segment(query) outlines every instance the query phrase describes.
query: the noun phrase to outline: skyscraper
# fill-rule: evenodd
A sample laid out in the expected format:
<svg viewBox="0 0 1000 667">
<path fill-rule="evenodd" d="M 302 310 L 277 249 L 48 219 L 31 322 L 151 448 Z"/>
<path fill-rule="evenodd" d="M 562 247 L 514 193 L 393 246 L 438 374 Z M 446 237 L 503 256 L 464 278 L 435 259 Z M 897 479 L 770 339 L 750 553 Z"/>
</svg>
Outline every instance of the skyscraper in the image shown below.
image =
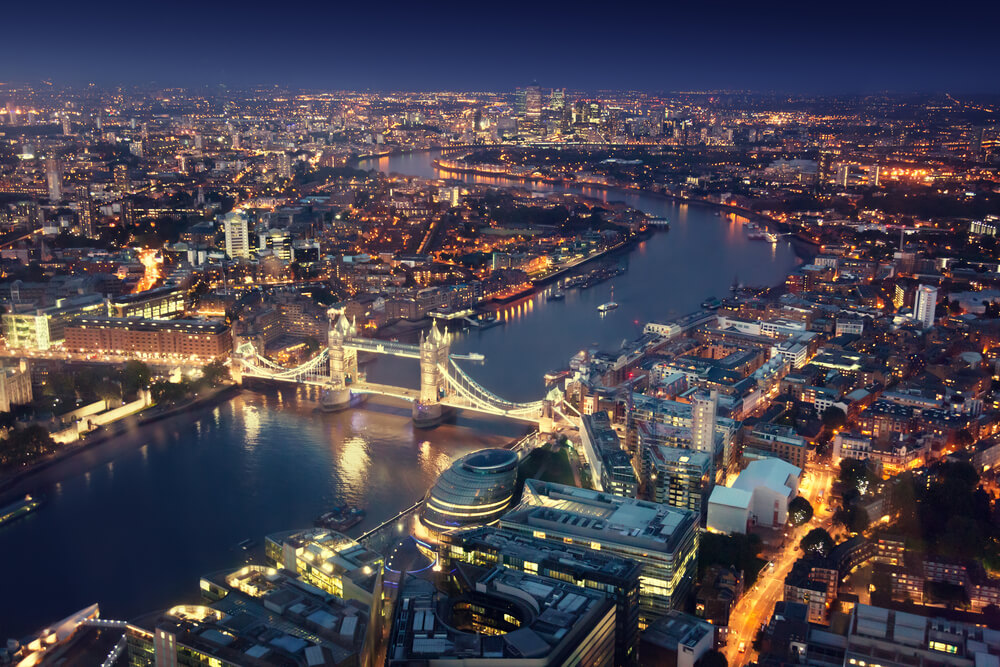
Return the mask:
<svg viewBox="0 0 1000 667">
<path fill-rule="evenodd" d="M 90 195 L 88 186 L 83 185 L 76 188 L 77 203 L 79 224 L 81 232 L 88 238 L 93 238 L 94 234 L 93 223 L 93 203 Z"/>
<path fill-rule="evenodd" d="M 920 323 L 923 328 L 931 328 L 934 324 L 938 291 L 937 287 L 926 285 L 921 285 L 917 289 L 913 312 L 913 318 Z"/>
<path fill-rule="evenodd" d="M 549 108 L 553 110 L 562 110 L 565 106 L 565 89 L 552 89 L 549 100 Z"/>
<path fill-rule="evenodd" d="M 287 179 L 292 177 L 292 164 L 291 155 L 286 152 L 281 152 L 278 156 L 277 168 L 279 176 Z"/>
<path fill-rule="evenodd" d="M 536 84 L 534 84 L 525 90 L 525 116 L 536 118 L 541 115 L 542 105 L 542 96 L 540 87 Z"/>
<path fill-rule="evenodd" d="M 113 172 L 116 190 L 123 194 L 129 192 L 130 182 L 128 166 L 124 164 L 119 164 L 114 167 Z"/>
<path fill-rule="evenodd" d="M 52 201 L 58 201 L 62 199 L 62 168 L 58 159 L 50 158 L 47 163 L 47 180 L 49 199 Z"/>
<path fill-rule="evenodd" d="M 703 395 L 695 397 L 692 403 L 692 449 L 708 454 L 714 461 L 715 455 L 715 429 L 717 412 L 718 392 L 712 391 L 707 397 Z"/>
<path fill-rule="evenodd" d="M 225 215 L 223 219 L 225 238 L 226 255 L 232 258 L 249 258 L 250 254 L 250 247 L 247 218 L 240 213 L 234 211 Z"/>
</svg>

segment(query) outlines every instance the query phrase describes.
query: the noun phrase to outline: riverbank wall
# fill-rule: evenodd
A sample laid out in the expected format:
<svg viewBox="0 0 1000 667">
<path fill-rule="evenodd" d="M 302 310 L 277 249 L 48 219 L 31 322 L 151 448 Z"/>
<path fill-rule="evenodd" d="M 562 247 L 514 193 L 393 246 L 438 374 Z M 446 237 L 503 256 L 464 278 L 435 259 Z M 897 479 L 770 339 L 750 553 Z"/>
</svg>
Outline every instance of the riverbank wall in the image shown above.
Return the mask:
<svg viewBox="0 0 1000 667">
<path fill-rule="evenodd" d="M 23 492 L 22 487 L 29 482 L 33 476 L 81 453 L 87 451 L 140 427 L 193 411 L 216 405 L 229 400 L 241 392 L 239 385 L 228 385 L 214 390 L 208 394 L 171 406 L 154 406 L 136 413 L 134 407 L 130 404 L 118 409 L 126 408 L 129 413 L 115 422 L 115 428 L 107 433 L 98 433 L 62 446 L 56 452 L 24 469 L 0 475 L 0 503 L 4 502 L 7 496 L 13 497 Z"/>
</svg>

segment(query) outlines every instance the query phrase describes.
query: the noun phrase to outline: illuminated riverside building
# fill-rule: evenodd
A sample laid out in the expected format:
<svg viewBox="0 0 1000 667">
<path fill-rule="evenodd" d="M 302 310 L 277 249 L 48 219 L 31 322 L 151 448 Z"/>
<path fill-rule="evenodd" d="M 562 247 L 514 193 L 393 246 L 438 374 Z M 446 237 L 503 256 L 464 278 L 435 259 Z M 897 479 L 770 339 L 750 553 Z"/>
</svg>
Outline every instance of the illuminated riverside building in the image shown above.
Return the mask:
<svg viewBox="0 0 1000 667">
<path fill-rule="evenodd" d="M 441 532 L 461 527 L 485 525 L 495 523 L 513 503 L 518 467 L 518 457 L 516 452 L 500 449 L 485 449 L 467 455 L 459 459 L 443 472 L 427 494 L 420 516 L 422 523 L 434 532 Z"/>
<path fill-rule="evenodd" d="M 196 320 L 171 320 L 89 317 L 79 318 L 66 327 L 65 349 L 84 354 L 93 353 L 163 359 L 217 359 L 228 355 L 232 349 L 232 338 L 229 327 L 220 322 Z"/>
<path fill-rule="evenodd" d="M 185 290 L 175 286 L 166 286 L 133 294 L 119 296 L 111 298 L 108 303 L 108 316 L 118 318 L 131 318 L 162 319 L 182 314 L 185 310 L 186 304 Z"/>
<path fill-rule="evenodd" d="M 503 566 L 532 574 L 574 583 L 585 588 L 601 591 L 612 596 L 617 606 L 615 665 L 635 665 L 638 639 L 639 619 L 638 606 L 640 563 L 611 554 L 549 541 L 494 527 L 477 527 L 450 531 L 442 535 L 438 552 L 443 570 L 450 570 L 455 563 L 465 563 L 481 567 Z"/>
<path fill-rule="evenodd" d="M 486 570 L 458 563 L 451 577 L 454 593 L 447 595 L 435 589 L 431 582 L 412 576 L 403 578 L 395 605 L 385 664 L 389 667 L 437 666 L 486 667 L 501 665 L 512 667 L 560 667 L 564 666 L 613 667 L 615 656 L 616 604 L 610 596 L 600 591 L 581 587 L 574 583 L 530 574 L 499 566 Z"/>
<path fill-rule="evenodd" d="M 371 604 L 375 580 L 384 562 L 381 555 L 366 548 L 354 540 L 340 533 L 323 529 L 300 530 L 269 534 L 265 539 L 265 556 L 269 564 L 298 574 L 300 579 L 326 592 L 339 597 Z"/>
<path fill-rule="evenodd" d="M 67 329 L 70 323 L 84 316 L 103 314 L 106 310 L 105 300 L 101 295 L 91 294 L 72 298 L 58 299 L 55 306 L 44 308 L 14 304 L 10 306 L 10 312 L 4 313 L 2 319 L 4 336 L 9 348 L 24 348 L 36 350 L 46 350 L 64 341 Z"/>
<path fill-rule="evenodd" d="M 128 664 L 134 667 L 155 667 L 181 665 L 192 667 L 244 667 L 249 665 L 276 666 L 303 665 L 327 667 L 367 663 L 366 633 L 368 622 L 368 607 L 353 601 L 346 602 L 271 568 L 247 566 L 240 570 L 203 577 L 199 585 L 206 604 L 181 605 L 137 618 L 126 626 Z"/>
<path fill-rule="evenodd" d="M 683 600 L 690 589 L 695 571 L 698 542 L 698 516 L 695 512 L 662 504 L 622 497 L 580 488 L 535 480 L 526 480 L 520 506 L 501 518 L 499 527 L 557 543 L 603 551 L 639 562 L 642 567 L 639 602 L 640 624 L 644 627 Z"/>
</svg>

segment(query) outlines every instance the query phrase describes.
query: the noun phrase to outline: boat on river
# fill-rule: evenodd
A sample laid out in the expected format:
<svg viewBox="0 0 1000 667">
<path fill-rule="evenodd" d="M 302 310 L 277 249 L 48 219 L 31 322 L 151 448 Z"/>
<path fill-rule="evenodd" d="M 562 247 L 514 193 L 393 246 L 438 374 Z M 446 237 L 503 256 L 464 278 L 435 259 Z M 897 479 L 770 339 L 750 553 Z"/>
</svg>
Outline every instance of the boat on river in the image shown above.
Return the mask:
<svg viewBox="0 0 1000 667">
<path fill-rule="evenodd" d="M 332 510 L 321 515 L 315 519 L 314 524 L 317 527 L 340 532 L 347 530 L 357 525 L 365 518 L 366 514 L 365 510 L 360 508 L 346 505 L 342 505 L 334 508 Z"/>
<path fill-rule="evenodd" d="M 605 313 L 618 308 L 619 304 L 614 300 L 614 288 L 612 285 L 611 290 L 611 300 L 600 305 L 597 308 L 599 312 Z"/>
<path fill-rule="evenodd" d="M 44 502 L 46 496 L 38 494 L 34 495 L 28 494 L 23 498 L 0 509 L 0 526 L 4 525 L 17 520 L 38 509 Z"/>
</svg>

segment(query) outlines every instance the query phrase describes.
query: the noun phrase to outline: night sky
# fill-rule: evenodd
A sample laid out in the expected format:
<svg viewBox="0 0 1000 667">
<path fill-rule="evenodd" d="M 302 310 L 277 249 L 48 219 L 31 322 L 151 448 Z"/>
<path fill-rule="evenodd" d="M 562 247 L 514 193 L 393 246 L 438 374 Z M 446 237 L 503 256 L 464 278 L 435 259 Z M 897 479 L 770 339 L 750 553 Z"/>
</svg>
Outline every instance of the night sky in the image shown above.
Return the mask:
<svg viewBox="0 0 1000 667">
<path fill-rule="evenodd" d="M 813 93 L 845 93 L 874 91 L 1000 93 L 1000 52 L 996 44 L 1000 3 L 956 1 L 931 5 L 919 2 L 719 2 L 693 0 L 685 3 L 553 2 L 508 3 L 492 1 L 386 3 L 333 0 L 288 0 L 266 4 L 184 0 L 163 2 L 32 0 L 5 3 L 0 40 L 0 81 L 50 80 L 65 83 L 197 85 L 223 83 L 236 86 L 266 84 L 324 88 L 438 90 L 505 90 L 537 80 L 542 86 L 581 90 L 628 89 L 663 91 L 723 89 Z"/>
</svg>

